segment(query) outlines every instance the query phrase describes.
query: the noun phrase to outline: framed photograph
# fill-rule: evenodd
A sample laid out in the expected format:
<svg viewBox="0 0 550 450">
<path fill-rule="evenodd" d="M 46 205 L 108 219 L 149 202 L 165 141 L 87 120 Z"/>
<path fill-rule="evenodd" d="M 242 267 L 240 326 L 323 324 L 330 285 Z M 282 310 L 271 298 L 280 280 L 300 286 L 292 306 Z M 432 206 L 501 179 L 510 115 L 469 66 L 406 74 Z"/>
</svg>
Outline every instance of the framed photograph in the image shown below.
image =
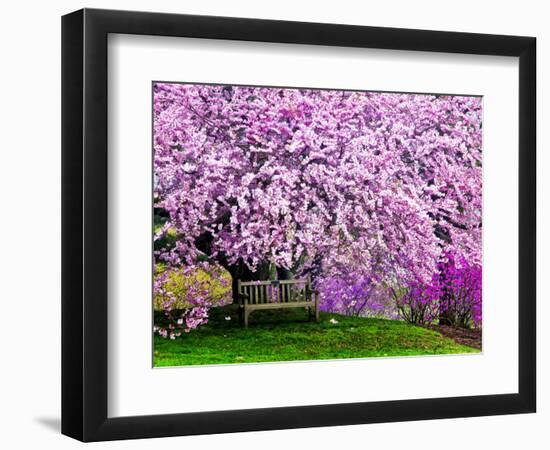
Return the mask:
<svg viewBox="0 0 550 450">
<path fill-rule="evenodd" d="M 84 9 L 62 17 L 62 433 L 83 441 L 93 441 L 536 412 L 535 299 L 536 39 L 523 37 L 247 19 Z"/>
</svg>

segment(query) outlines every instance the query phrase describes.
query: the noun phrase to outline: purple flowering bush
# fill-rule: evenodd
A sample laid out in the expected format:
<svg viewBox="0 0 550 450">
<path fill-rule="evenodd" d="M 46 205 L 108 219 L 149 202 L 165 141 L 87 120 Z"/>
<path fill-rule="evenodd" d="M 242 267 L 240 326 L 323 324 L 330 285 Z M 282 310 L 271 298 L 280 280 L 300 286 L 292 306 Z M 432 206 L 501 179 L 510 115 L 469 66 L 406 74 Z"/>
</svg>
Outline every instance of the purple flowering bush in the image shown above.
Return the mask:
<svg viewBox="0 0 550 450">
<path fill-rule="evenodd" d="M 463 327 L 481 327 L 482 321 L 482 266 L 471 264 L 463 257 L 456 257 L 451 254 L 447 254 L 444 262 L 440 263 L 439 268 L 439 278 L 438 282 L 441 290 L 440 311 L 440 316 L 443 322 L 451 325 Z"/>
<path fill-rule="evenodd" d="M 322 311 L 352 316 L 396 318 L 396 312 L 395 307 L 391 300 L 374 280 L 369 277 L 361 277 L 357 278 L 352 275 L 344 276 L 331 276 L 319 279 L 315 285 L 320 295 L 320 309 Z"/>
<path fill-rule="evenodd" d="M 414 324 L 425 325 L 433 323 L 439 316 L 439 300 L 441 293 L 441 289 L 439 284 L 437 275 L 434 275 L 430 283 L 425 283 L 417 279 L 413 279 L 399 288 L 391 288 L 390 290 L 395 300 L 397 308 L 402 319 Z"/>
<path fill-rule="evenodd" d="M 407 282 L 403 282 L 399 288 L 391 288 L 390 292 L 395 300 L 401 318 L 415 324 L 426 325 L 434 323 L 438 321 L 442 324 L 467 328 L 474 327 L 480 327 L 482 322 L 482 273 L 481 266 L 469 263 L 462 255 L 458 257 L 450 253 L 446 253 L 443 259 L 438 265 L 438 270 L 432 277 L 429 284 L 414 278 Z"/>
</svg>

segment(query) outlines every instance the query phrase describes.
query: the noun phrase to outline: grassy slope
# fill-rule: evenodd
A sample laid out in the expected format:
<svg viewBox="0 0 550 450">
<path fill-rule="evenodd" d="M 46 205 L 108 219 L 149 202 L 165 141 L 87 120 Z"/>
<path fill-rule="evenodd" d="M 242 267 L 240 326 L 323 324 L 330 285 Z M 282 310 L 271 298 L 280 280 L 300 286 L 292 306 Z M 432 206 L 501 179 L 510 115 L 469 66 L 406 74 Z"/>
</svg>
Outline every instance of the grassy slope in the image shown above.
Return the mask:
<svg viewBox="0 0 550 450">
<path fill-rule="evenodd" d="M 193 365 L 329 359 L 386 356 L 427 355 L 456 353 L 476 353 L 476 349 L 460 345 L 436 332 L 399 321 L 369 318 L 347 317 L 333 314 L 321 313 L 321 323 L 308 322 L 306 310 L 293 309 L 253 312 L 250 317 L 250 324 L 247 330 L 238 322 L 237 311 L 233 304 L 222 308 L 213 308 L 209 324 L 173 340 L 165 340 L 155 335 L 155 346 L 154 363 L 155 367 Z M 335 318 L 339 323 L 331 324 L 330 318 Z M 225 316 L 232 316 L 230 321 L 225 320 Z"/>
</svg>

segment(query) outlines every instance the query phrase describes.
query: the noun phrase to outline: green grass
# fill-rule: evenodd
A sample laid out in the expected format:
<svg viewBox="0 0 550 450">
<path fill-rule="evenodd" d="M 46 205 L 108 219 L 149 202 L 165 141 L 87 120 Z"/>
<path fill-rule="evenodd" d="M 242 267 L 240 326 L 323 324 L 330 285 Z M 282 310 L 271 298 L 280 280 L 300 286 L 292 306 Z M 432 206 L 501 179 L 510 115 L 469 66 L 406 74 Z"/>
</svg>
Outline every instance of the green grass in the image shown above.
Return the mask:
<svg viewBox="0 0 550 450">
<path fill-rule="evenodd" d="M 253 312 L 250 316 L 249 328 L 245 329 L 238 321 L 237 310 L 234 304 L 220 308 L 212 308 L 209 323 L 174 340 L 165 339 L 155 336 L 154 367 L 284 361 L 397 356 L 428 355 L 459 353 L 476 353 L 480 350 L 458 344 L 437 332 L 399 321 L 371 318 L 348 317 L 334 314 L 321 313 L 321 323 L 309 322 L 307 312 L 300 308 Z M 331 318 L 337 319 L 338 324 L 330 323 Z M 225 316 L 232 316 L 230 321 L 225 320 Z"/>
</svg>

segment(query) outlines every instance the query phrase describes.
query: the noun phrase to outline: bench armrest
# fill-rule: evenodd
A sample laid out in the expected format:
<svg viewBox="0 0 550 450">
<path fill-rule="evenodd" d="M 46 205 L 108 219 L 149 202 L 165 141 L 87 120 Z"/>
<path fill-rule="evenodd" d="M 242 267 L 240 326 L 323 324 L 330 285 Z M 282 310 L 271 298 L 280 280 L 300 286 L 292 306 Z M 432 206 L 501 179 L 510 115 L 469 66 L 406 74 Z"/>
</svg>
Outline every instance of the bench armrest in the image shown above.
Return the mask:
<svg viewBox="0 0 550 450">
<path fill-rule="evenodd" d="M 306 292 L 306 295 L 310 296 L 311 295 L 319 295 L 319 291 L 315 289 L 310 289 L 308 288 Z"/>
<path fill-rule="evenodd" d="M 244 293 L 239 293 L 239 298 L 240 302 L 238 303 L 247 303 L 248 298 L 249 300 L 249 295 Z"/>
</svg>

